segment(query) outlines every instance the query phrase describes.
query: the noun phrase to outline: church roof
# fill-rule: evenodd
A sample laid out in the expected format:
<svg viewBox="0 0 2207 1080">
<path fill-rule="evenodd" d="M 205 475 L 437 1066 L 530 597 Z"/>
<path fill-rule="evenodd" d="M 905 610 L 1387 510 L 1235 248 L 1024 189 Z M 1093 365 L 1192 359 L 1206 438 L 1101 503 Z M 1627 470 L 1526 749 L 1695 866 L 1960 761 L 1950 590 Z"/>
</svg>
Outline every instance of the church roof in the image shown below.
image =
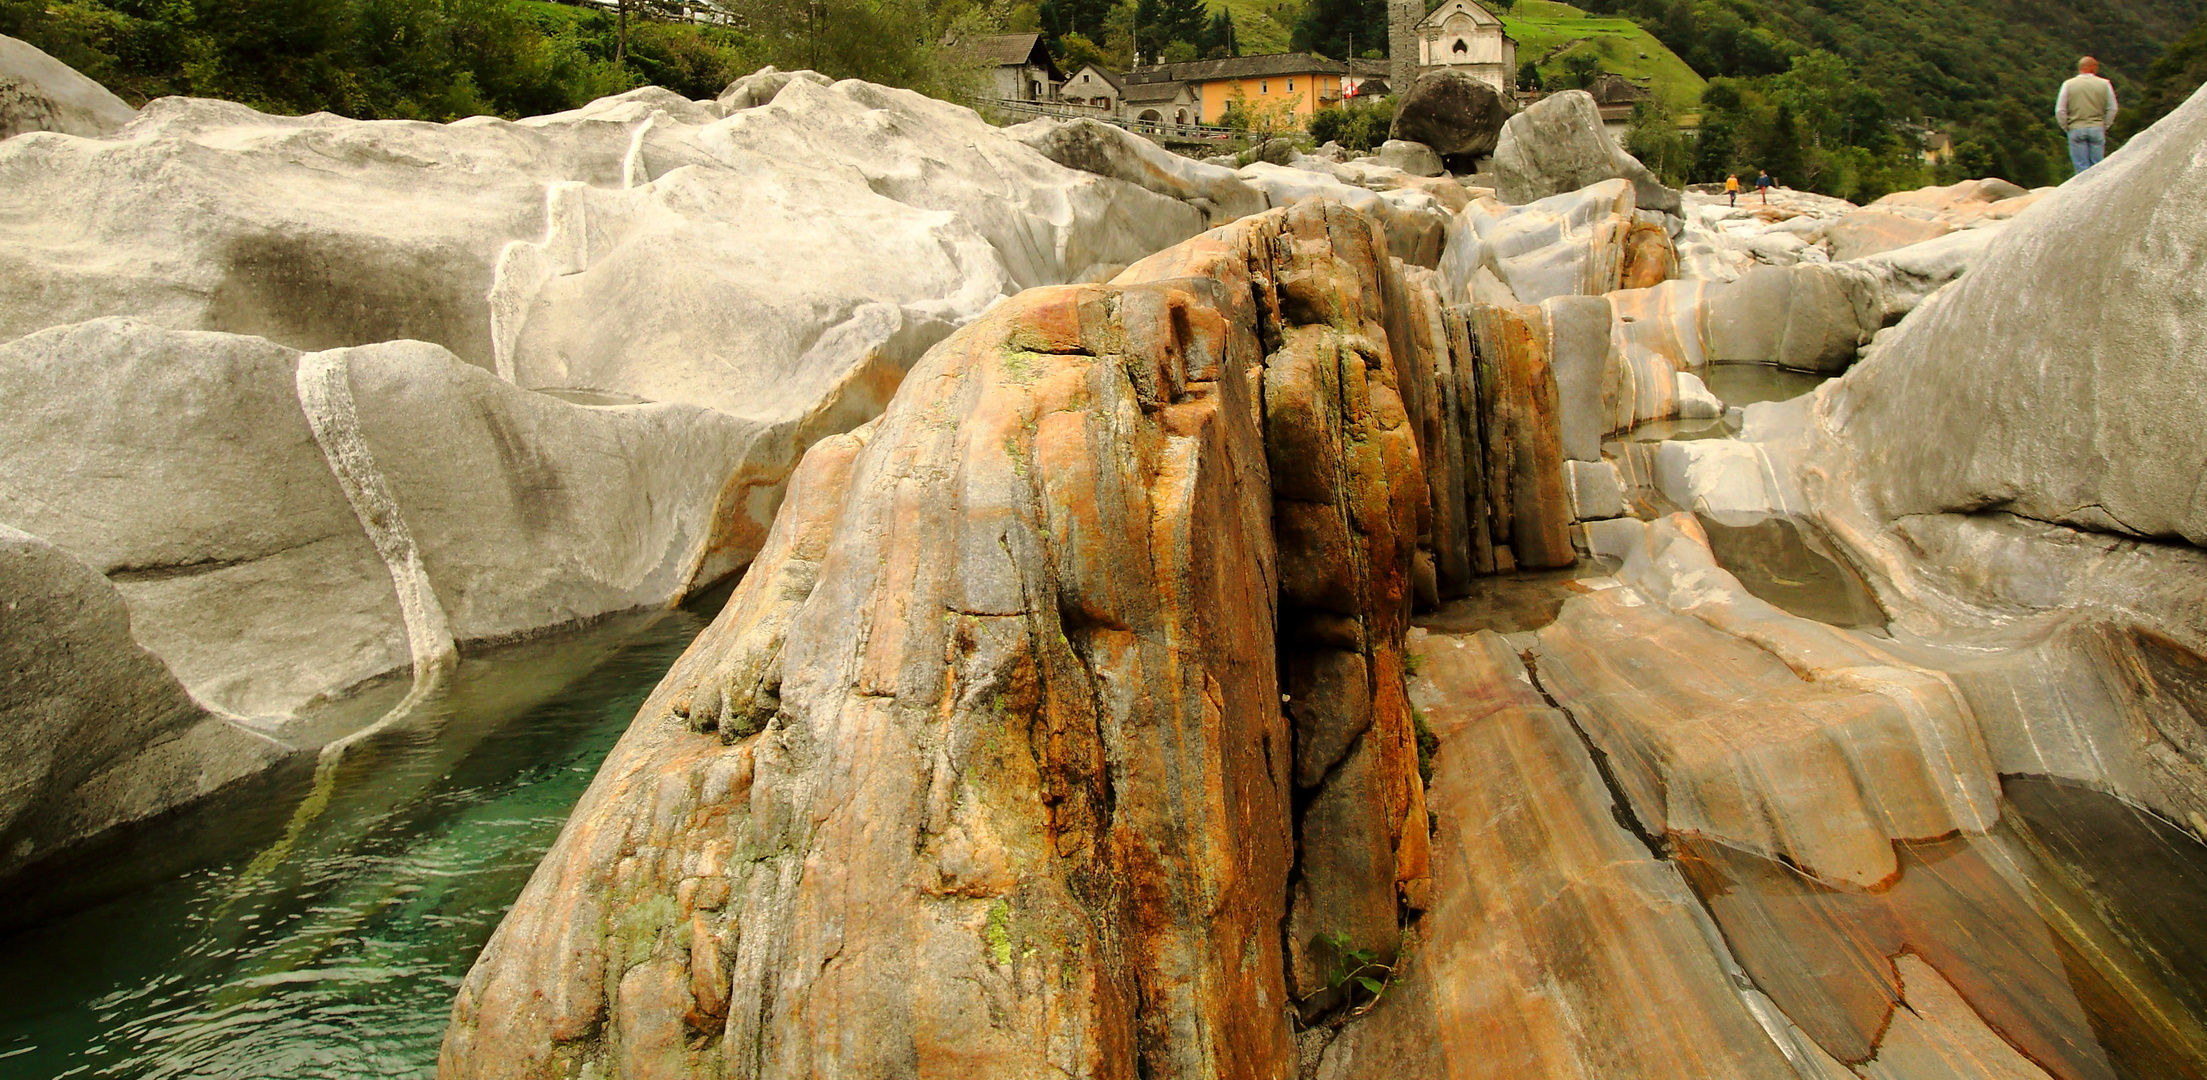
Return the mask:
<svg viewBox="0 0 2207 1080">
<path fill-rule="evenodd" d="M 1437 28 L 1451 16 L 1460 12 L 1467 14 L 1481 27 L 1491 26 L 1501 27 L 1501 19 L 1475 0 L 1449 0 L 1436 8 L 1417 24 L 1418 28 Z"/>
</svg>

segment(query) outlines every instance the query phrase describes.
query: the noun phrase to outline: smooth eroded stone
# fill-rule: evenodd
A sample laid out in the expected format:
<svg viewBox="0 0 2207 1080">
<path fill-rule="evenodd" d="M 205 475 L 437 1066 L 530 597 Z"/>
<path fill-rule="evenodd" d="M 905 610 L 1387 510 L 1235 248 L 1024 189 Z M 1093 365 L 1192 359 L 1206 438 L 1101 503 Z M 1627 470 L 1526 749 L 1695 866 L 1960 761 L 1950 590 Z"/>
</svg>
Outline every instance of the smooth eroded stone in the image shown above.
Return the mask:
<svg viewBox="0 0 2207 1080">
<path fill-rule="evenodd" d="M 2207 545 L 2207 506 L 2198 481 L 2207 464 L 2207 400 L 2195 390 L 2207 372 L 2207 283 L 2194 267 L 2207 247 L 2207 220 L 2187 209 L 2207 198 L 2207 163 L 2195 151 L 2207 131 L 2207 97 L 2196 96 L 2110 159 L 2042 200 L 1992 241 L 1975 270 L 1927 303 L 1875 347 L 1870 360 L 1829 390 L 1818 408 L 1833 428 L 1833 456 L 1860 453 L 1860 475 L 1878 517 L 1999 510 L 2086 531 Z"/>
<path fill-rule="evenodd" d="M 305 355 L 244 335 L 169 330 L 120 318 L 45 330 L 0 346 L 0 391 L 20 406 L 0 413 L 0 518 L 35 531 L 111 577 L 132 605 L 134 633 L 204 702 L 246 716 L 280 718 L 457 642 L 505 638 L 637 607 L 667 603 L 738 568 L 757 542 L 742 535 L 745 456 L 757 429 L 721 412 L 685 405 L 582 406 L 516 387 L 425 342 L 399 342 Z M 401 578 L 426 590 L 420 612 L 396 591 Z"/>
<path fill-rule="evenodd" d="M 1965 704 L 1949 682 L 1885 652 L 1868 639 L 1788 614 L 1749 594 L 1713 560 L 1698 525 L 1682 514 L 1652 524 L 1618 576 L 1633 588 L 1604 590 L 1568 601 L 1557 621 L 1540 631 L 1541 684 L 1606 753 L 1636 817 L 1650 833 L 1698 834 L 1777 858 L 1832 883 L 1874 888 L 1899 873 L 1892 842 L 1986 829 L 1998 818 L 1998 791 L 1989 760 Z"/>
<path fill-rule="evenodd" d="M 804 81 L 824 86 L 833 81 L 816 72 L 808 70 L 784 72 L 769 64 L 751 75 L 734 79 L 717 97 L 716 102 L 725 114 L 769 104 L 780 91 L 792 81 Z"/>
<path fill-rule="evenodd" d="M 1565 462 L 1575 519 L 1585 521 L 1622 517 L 1625 512 L 1623 490 L 1615 465 L 1605 461 L 1591 462 L 1573 460 Z"/>
<path fill-rule="evenodd" d="M 9 875 L 69 844 L 83 842 L 114 826 L 149 818 L 211 793 L 288 755 L 290 749 L 205 711 L 160 661 L 133 640 L 125 599 L 96 570 L 42 539 L 0 524 L 0 705 L 0 875 Z"/>
<path fill-rule="evenodd" d="M 1577 559 L 1568 532 L 1573 517 L 1565 487 L 1557 386 L 1538 309 L 1475 306 L 1466 314 L 1478 358 L 1474 368 L 1478 440 L 1466 439 L 1466 447 L 1480 446 L 1484 477 L 1478 489 L 1492 550 L 1507 549 L 1513 566 L 1544 568 L 1567 566 Z"/>
<path fill-rule="evenodd" d="M 1644 221 L 1634 225 L 1626 240 L 1619 289 L 1649 288 L 1676 277 L 1679 269 L 1679 260 L 1676 248 L 1667 229 Z"/>
<path fill-rule="evenodd" d="M 1495 147 L 1492 167 L 1498 179 L 1500 196 L 1505 203 L 1520 204 L 1575 190 L 1612 178 L 1624 178 L 1633 184 L 1641 208 L 1677 214 L 1682 208 L 1680 193 L 1665 186 L 1611 136 L 1602 124 L 1594 98 L 1581 89 L 1554 93 L 1507 120 Z"/>
<path fill-rule="evenodd" d="M 1006 129 L 1006 133 L 1063 166 L 1127 182 L 1183 201 L 1207 200 L 1212 207 L 1210 223 L 1217 226 L 1262 211 L 1270 206 L 1264 193 L 1243 182 L 1234 170 L 1201 162 L 1169 151 L 1125 129 L 1091 119 L 1064 121 L 1042 118 Z"/>
<path fill-rule="evenodd" d="M 963 108 L 907 91 L 801 73 L 740 81 L 741 109 L 644 87 L 567 112 L 515 121 L 480 116 L 447 124 L 265 115 L 232 102 L 168 97 L 152 103 L 123 139 L 10 139 L 0 144 L 0 340 L 101 317 L 124 316 L 171 330 L 212 330 L 257 337 L 303 352 L 410 339 L 432 343 L 519 386 L 711 408 L 761 428 L 745 451 L 747 477 L 727 505 L 749 525 L 733 566 L 747 561 L 766 530 L 787 474 L 810 443 L 876 416 L 923 351 L 1009 293 L 1131 263 L 1206 227 L 1202 209 L 1138 186 L 1062 167 Z"/>
<path fill-rule="evenodd" d="M 1367 1016 L 1343 1029 L 1315 1074 L 1325 1080 L 1378 1080 L 1400 1076 L 1509 1079 L 1544 1076 L 1787 1078 L 1795 1074 L 1749 1010 L 1709 943 L 1696 902 L 1676 870 L 1620 825 L 1599 771 L 1564 714 L 1547 706 L 1516 654 L 1497 634 L 1425 635 L 1417 646 L 1422 660 L 1411 691 L 1439 740 L 1430 805 L 1437 816 L 1434 907 L 1416 926 L 1421 939 L 1406 974 Z"/>
<path fill-rule="evenodd" d="M 1366 159 L 1373 163 L 1398 168 L 1414 176 L 1427 177 L 1443 176 L 1445 169 L 1440 157 L 1433 148 L 1423 143 L 1390 137 Z"/>
<path fill-rule="evenodd" d="M 1609 181 L 1516 207 L 1489 200 L 1476 200 L 1449 224 L 1447 249 L 1438 265 L 1444 295 L 1452 304 L 1471 299 L 1481 270 L 1488 271 L 1515 296 L 1515 302 L 1537 303 L 1556 296 L 1599 296 L 1619 289 L 1629 240 L 1635 227 L 1633 188 L 1623 181 Z"/>
<path fill-rule="evenodd" d="M 29 43 L 0 34 L 0 140 L 36 130 L 92 138 L 110 136 L 137 117 L 137 112 L 109 90 Z"/>
<path fill-rule="evenodd" d="M 1925 220 L 1877 210 L 1863 210 L 1844 216 L 1826 228 L 1825 237 L 1834 260 L 1842 261 L 1856 259 L 1938 238 L 1953 231 L 1952 226 L 1940 220 Z"/>
<path fill-rule="evenodd" d="M 1431 268 L 1439 262 L 1452 211 L 1432 195 L 1409 187 L 1377 191 L 1323 174 L 1260 160 L 1239 170 L 1239 178 L 1263 194 L 1275 208 L 1317 200 L 1339 202 L 1378 219 L 1385 225 L 1389 251 L 1408 264 Z"/>
<path fill-rule="evenodd" d="M 1557 387 L 1559 437 L 1565 458 L 1577 462 L 1599 462 L 1602 437 L 1609 432 L 1603 405 L 1604 382 L 1610 360 L 1614 312 L 1607 298 L 1595 296 L 1554 297 L 1541 305 L 1548 326 L 1552 369 Z"/>
</svg>

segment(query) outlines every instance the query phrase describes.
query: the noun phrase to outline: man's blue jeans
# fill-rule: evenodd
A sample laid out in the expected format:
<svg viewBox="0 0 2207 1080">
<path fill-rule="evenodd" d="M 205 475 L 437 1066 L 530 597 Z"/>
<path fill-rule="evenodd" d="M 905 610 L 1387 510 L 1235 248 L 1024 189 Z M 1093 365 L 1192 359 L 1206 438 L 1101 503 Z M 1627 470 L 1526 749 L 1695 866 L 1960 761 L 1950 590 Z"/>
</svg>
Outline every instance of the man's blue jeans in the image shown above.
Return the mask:
<svg viewBox="0 0 2207 1080">
<path fill-rule="evenodd" d="M 2105 128 L 2095 126 L 2071 128 L 2067 134 L 2074 171 L 2080 174 L 2103 160 L 2105 155 Z"/>
</svg>

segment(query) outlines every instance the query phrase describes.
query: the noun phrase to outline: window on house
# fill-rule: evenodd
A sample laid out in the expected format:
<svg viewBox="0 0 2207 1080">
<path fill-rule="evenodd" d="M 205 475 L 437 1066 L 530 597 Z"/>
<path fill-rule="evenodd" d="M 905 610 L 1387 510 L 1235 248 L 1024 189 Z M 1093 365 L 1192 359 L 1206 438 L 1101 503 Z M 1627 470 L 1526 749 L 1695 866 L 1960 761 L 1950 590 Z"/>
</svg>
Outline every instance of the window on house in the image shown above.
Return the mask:
<svg viewBox="0 0 2207 1080">
<path fill-rule="evenodd" d="M 1260 81 L 1260 93 L 1268 93 L 1268 80 Z"/>
<path fill-rule="evenodd" d="M 1468 54 L 1468 46 L 1465 40 L 1460 38 L 1455 41 L 1452 52 L 1459 55 Z"/>
<path fill-rule="evenodd" d="M 1294 92 L 1295 87 L 1293 78 L 1289 78 L 1286 82 L 1286 91 L 1290 93 Z"/>
</svg>

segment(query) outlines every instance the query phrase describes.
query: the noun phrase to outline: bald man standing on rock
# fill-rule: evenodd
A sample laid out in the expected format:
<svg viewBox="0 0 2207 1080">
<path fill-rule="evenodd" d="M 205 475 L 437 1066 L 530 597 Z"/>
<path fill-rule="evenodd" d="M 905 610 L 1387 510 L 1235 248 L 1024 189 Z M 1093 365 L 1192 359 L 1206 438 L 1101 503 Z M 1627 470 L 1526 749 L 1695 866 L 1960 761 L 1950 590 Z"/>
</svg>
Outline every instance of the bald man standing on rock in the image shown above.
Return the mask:
<svg viewBox="0 0 2207 1080">
<path fill-rule="evenodd" d="M 2074 171 L 2080 174 L 2103 160 L 2106 148 L 2106 129 L 2112 125 L 2117 113 L 2118 105 L 2112 83 L 2098 75 L 2099 63 L 2089 55 L 2078 62 L 2078 74 L 2061 86 L 2055 109 L 2055 119 L 2067 134 Z"/>
</svg>

